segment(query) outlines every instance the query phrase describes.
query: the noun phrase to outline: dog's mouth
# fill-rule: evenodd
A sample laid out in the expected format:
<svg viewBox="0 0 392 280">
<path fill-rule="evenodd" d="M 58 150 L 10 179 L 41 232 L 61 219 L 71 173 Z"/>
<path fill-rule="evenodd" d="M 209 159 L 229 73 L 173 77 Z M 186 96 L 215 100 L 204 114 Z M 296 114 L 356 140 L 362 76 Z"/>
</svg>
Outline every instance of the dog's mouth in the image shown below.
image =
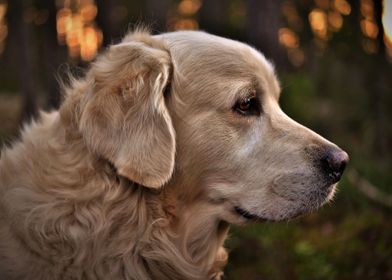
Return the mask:
<svg viewBox="0 0 392 280">
<path fill-rule="evenodd" d="M 248 222 L 275 222 L 282 221 L 290 219 L 293 219 L 303 215 L 303 214 L 307 212 L 308 211 L 297 211 L 288 216 L 282 216 L 275 218 L 267 218 L 251 213 L 247 210 L 244 209 L 237 206 L 236 207 L 235 205 L 234 210 L 236 214 L 244 219 Z"/>
<path fill-rule="evenodd" d="M 235 206 L 234 209 L 237 214 L 242 217 L 246 219 L 246 220 L 253 221 L 269 221 L 269 220 L 254 214 L 253 214 L 246 210 L 237 206 Z"/>
</svg>

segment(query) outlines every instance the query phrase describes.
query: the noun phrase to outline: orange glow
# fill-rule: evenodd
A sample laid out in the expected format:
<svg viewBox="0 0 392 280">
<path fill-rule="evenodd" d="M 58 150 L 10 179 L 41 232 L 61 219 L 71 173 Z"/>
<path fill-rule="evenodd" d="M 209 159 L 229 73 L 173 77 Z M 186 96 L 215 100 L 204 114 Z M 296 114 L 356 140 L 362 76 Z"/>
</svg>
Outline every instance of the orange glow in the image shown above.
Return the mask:
<svg viewBox="0 0 392 280">
<path fill-rule="evenodd" d="M 368 37 L 373 39 L 377 38 L 377 37 L 379 30 L 377 25 L 375 22 L 368 19 L 362 19 L 360 23 L 361 29 L 364 35 Z"/>
<path fill-rule="evenodd" d="M 76 59 L 80 58 L 85 61 L 88 61 L 93 59 L 102 43 L 103 36 L 101 30 L 95 26 L 95 18 L 97 14 L 97 8 L 93 0 L 57 0 L 57 3 L 60 7 L 56 15 L 57 20 L 56 24 L 59 43 L 67 45 L 69 55 L 72 59 Z"/>
<path fill-rule="evenodd" d="M 360 0 L 360 9 L 362 17 L 360 24 L 361 30 L 365 38 L 363 38 L 362 43 L 363 48 L 366 53 L 371 54 L 378 52 L 378 45 L 376 41 L 377 37 L 379 33 L 379 26 L 377 25 L 375 17 L 374 4 L 373 0 Z"/>
<path fill-rule="evenodd" d="M 341 14 L 345 15 L 349 15 L 351 12 L 351 7 L 349 3 L 345 0 L 334 0 L 333 3 L 333 5 L 336 11 L 337 11 Z"/>
<path fill-rule="evenodd" d="M 371 0 L 361 0 L 361 3 L 360 8 L 362 16 L 367 19 L 370 19 L 374 18 L 374 10 L 373 1 Z"/>
<path fill-rule="evenodd" d="M 180 19 L 182 20 L 178 20 L 174 25 L 175 30 L 194 30 L 198 29 L 199 26 L 197 21 L 192 19 Z"/>
<path fill-rule="evenodd" d="M 89 22 L 94 20 L 97 14 L 97 8 L 95 5 L 91 4 L 87 4 L 81 8 L 80 13 L 82 17 L 85 22 Z"/>
<path fill-rule="evenodd" d="M 63 5 L 61 6 L 68 8 L 72 5 L 71 4 L 72 0 L 56 0 L 56 4 L 59 6 Z"/>
<path fill-rule="evenodd" d="M 78 46 L 79 46 L 83 36 L 83 27 L 82 18 L 78 15 L 73 15 L 71 19 L 72 20 L 67 23 L 69 23 L 67 27 L 68 31 L 66 35 L 66 43 L 69 47 L 74 48 Z"/>
<path fill-rule="evenodd" d="M 279 34 L 279 42 L 284 46 L 287 48 L 298 48 L 299 46 L 299 39 L 297 35 L 291 29 L 287 28 L 280 28 L 279 31 L 278 36 Z"/>
<path fill-rule="evenodd" d="M 331 12 L 328 13 L 328 23 L 332 31 L 336 31 L 340 30 L 343 24 L 343 19 L 340 13 L 331 11 Z"/>
<path fill-rule="evenodd" d="M 5 3 L 0 2 L 0 19 L 4 19 L 6 14 L 7 8 L 7 4 Z"/>
<path fill-rule="evenodd" d="M 8 28 L 7 23 L 5 17 L 7 10 L 7 3 L 4 2 L 0 0 L 0 55 L 2 54 L 5 48 L 5 43 L 8 33 Z"/>
<path fill-rule="evenodd" d="M 167 22 L 167 26 L 169 30 L 195 30 L 199 28 L 198 22 L 196 18 L 196 15 L 200 8 L 202 4 L 202 0 L 181 0 L 175 9 L 173 10 L 174 14 L 171 15 Z"/>
<path fill-rule="evenodd" d="M 313 33 L 319 38 L 325 40 L 327 39 L 327 16 L 324 11 L 323 11 L 319 9 L 313 9 L 309 15 L 309 20 Z"/>
<path fill-rule="evenodd" d="M 392 64 L 392 41 L 384 40 L 386 48 L 387 57 Z"/>
<path fill-rule="evenodd" d="M 178 12 L 183 15 L 192 15 L 196 13 L 200 8 L 201 7 L 201 3 L 200 0 L 183 0 L 178 6 Z"/>
<path fill-rule="evenodd" d="M 329 0 L 315 0 L 316 6 L 321 9 L 327 10 L 329 7 Z"/>
<path fill-rule="evenodd" d="M 79 56 L 80 50 L 79 45 L 74 45 L 76 46 L 68 46 L 68 54 L 71 58 L 75 59 Z"/>
<path fill-rule="evenodd" d="M 90 26 L 85 28 L 84 29 L 84 33 L 83 40 L 81 45 L 80 54 L 82 59 L 86 61 L 92 60 L 95 56 L 97 52 L 97 50 L 96 46 L 101 44 L 102 42 L 102 34 L 98 29 L 98 31 L 94 28 Z"/>
<path fill-rule="evenodd" d="M 57 20 L 56 25 L 58 36 L 58 40 L 60 44 L 64 44 L 66 35 L 72 28 L 72 12 L 70 9 L 64 8 L 57 12 Z"/>
</svg>

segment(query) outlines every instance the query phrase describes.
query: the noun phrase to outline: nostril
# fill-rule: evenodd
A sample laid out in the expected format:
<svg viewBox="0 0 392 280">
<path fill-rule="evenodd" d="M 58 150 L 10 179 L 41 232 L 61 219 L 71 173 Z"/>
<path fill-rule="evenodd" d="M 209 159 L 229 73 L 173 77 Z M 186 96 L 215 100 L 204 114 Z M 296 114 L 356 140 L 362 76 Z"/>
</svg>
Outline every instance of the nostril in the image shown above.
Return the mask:
<svg viewBox="0 0 392 280">
<path fill-rule="evenodd" d="M 339 181 L 342 175 L 349 160 L 348 154 L 345 152 L 339 149 L 331 149 L 330 151 L 329 149 L 321 160 L 322 162 L 322 166 L 324 170 L 333 181 L 335 182 Z"/>
</svg>

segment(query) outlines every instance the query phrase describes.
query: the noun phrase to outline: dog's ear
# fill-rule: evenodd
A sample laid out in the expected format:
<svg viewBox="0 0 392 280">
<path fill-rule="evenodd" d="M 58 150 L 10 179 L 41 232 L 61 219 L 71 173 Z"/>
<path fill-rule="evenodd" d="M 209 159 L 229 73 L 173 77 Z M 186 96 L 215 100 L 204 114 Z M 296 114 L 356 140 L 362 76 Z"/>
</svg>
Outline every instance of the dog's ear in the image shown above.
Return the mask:
<svg viewBox="0 0 392 280">
<path fill-rule="evenodd" d="M 175 134 L 170 116 L 165 103 L 164 92 L 168 82 L 171 65 L 171 59 L 168 51 L 163 44 L 149 35 L 143 35 L 149 40 L 143 41 L 129 39 L 121 44 L 112 46 L 94 62 L 88 75 L 92 82 L 93 91 L 88 92 L 82 107 L 79 122 L 79 129 L 89 149 L 98 155 L 112 162 L 120 175 L 124 176 L 135 182 L 147 187 L 158 188 L 169 180 L 173 172 L 175 152 Z"/>
</svg>

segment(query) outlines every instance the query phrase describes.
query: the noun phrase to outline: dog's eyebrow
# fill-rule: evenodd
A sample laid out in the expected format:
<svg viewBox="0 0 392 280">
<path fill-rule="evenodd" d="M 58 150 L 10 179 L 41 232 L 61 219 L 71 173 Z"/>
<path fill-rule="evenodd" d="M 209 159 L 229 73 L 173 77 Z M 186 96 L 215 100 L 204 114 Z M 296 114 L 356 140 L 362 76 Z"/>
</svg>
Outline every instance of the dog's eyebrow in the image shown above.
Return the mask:
<svg viewBox="0 0 392 280">
<path fill-rule="evenodd" d="M 256 91 L 257 97 L 261 98 L 264 94 L 265 91 L 263 87 L 260 83 L 259 79 L 258 79 L 255 77 L 251 77 L 251 78 L 248 83 L 243 86 L 240 91 L 240 95 L 245 97 L 245 95 L 247 95 L 252 91 Z"/>
<path fill-rule="evenodd" d="M 271 95 L 277 100 L 279 100 L 280 96 L 280 87 L 279 82 L 274 76 L 273 78 L 259 77 L 254 76 L 250 78 L 249 87 L 251 89 L 256 90 L 257 95 L 259 98 L 261 103 L 263 97 L 266 93 L 271 91 Z"/>
<path fill-rule="evenodd" d="M 252 81 L 252 85 L 259 97 L 262 97 L 260 96 L 264 95 L 265 91 L 263 86 L 258 79 L 254 78 Z"/>
</svg>

